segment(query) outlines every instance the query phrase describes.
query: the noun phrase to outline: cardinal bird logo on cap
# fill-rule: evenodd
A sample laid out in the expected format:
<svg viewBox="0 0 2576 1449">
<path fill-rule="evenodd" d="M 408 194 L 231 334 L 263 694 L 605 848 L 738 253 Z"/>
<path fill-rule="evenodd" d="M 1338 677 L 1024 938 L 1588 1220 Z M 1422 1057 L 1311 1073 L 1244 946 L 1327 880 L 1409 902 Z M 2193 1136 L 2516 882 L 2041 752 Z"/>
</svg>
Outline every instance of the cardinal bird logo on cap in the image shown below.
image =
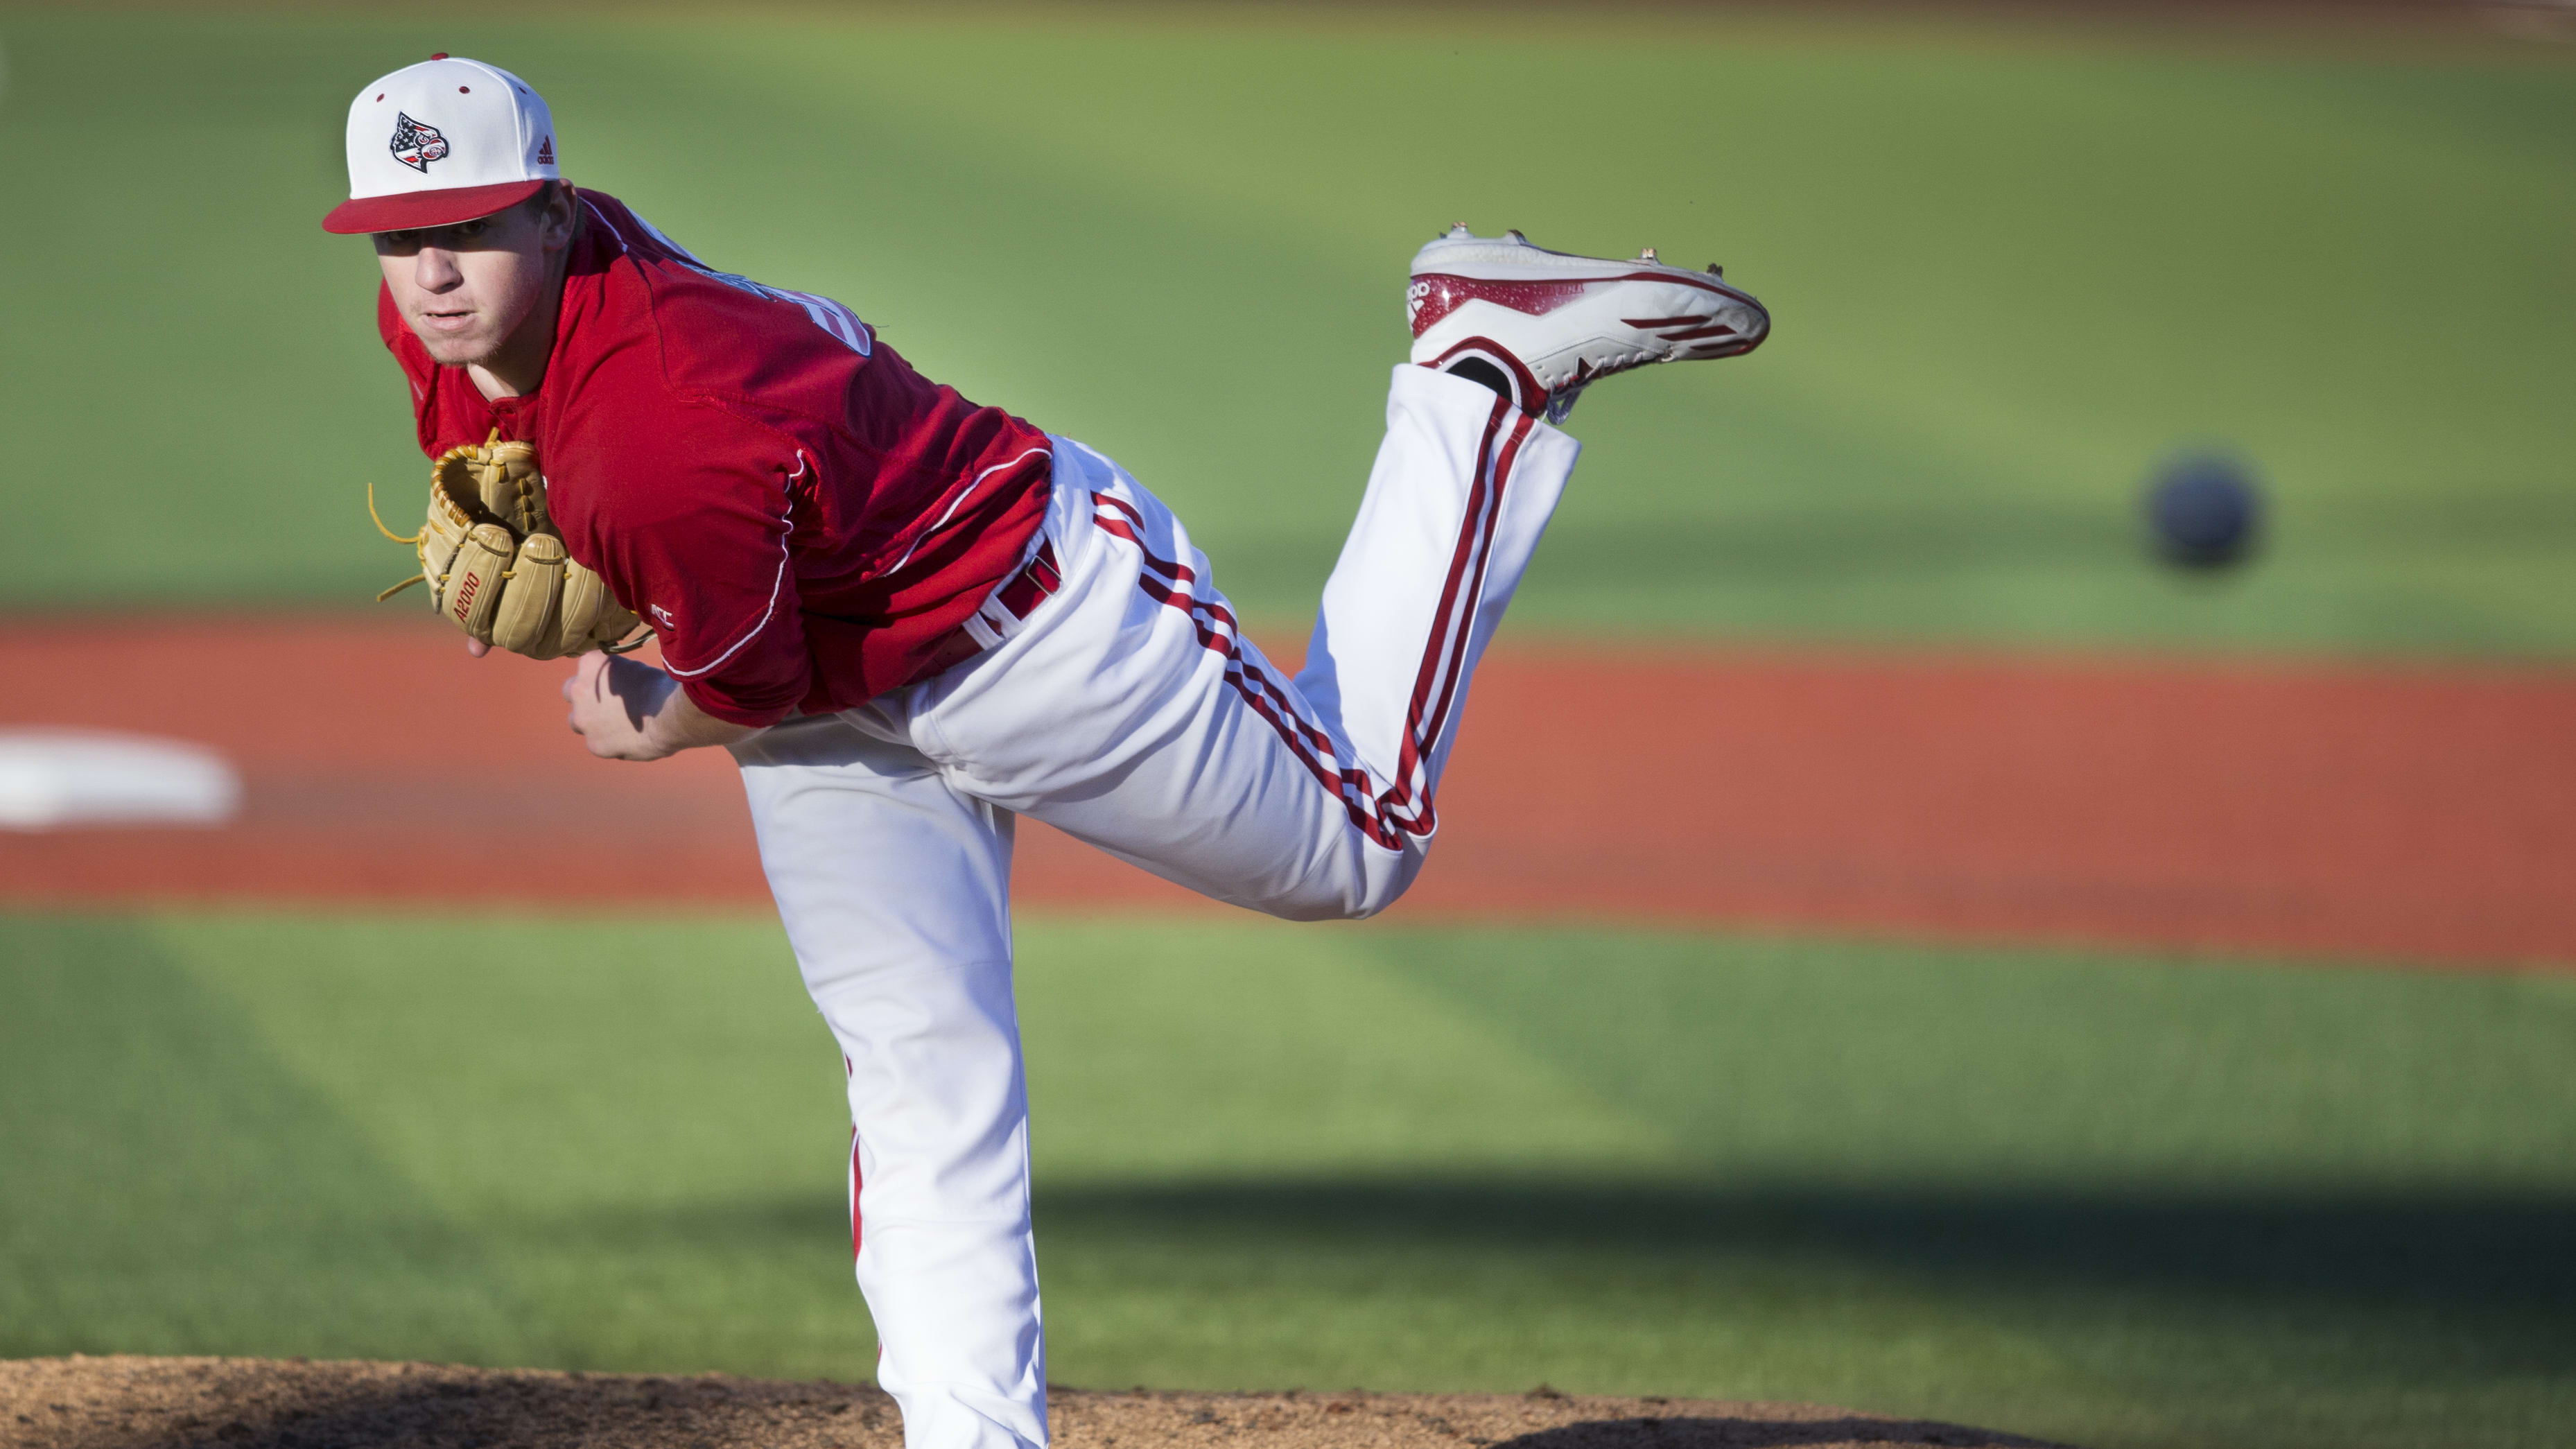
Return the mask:
<svg viewBox="0 0 2576 1449">
<path fill-rule="evenodd" d="M 395 159 L 417 171 L 426 173 L 430 163 L 446 158 L 450 153 L 450 144 L 441 131 L 398 112 L 398 122 L 390 141 L 390 150 Z"/>
</svg>

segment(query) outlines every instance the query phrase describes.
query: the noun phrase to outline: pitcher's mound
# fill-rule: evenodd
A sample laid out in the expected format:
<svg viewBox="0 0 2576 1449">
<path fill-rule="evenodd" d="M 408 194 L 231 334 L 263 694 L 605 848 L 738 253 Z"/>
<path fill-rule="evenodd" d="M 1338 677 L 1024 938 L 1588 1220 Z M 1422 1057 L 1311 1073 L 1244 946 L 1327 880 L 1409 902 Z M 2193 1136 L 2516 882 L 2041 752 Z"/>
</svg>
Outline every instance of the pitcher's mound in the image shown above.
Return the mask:
<svg viewBox="0 0 2576 1449">
<path fill-rule="evenodd" d="M 35 1449 L 361 1449 L 395 1445 L 442 1449 L 825 1449 L 901 1449 L 900 1423 L 890 1398 L 872 1387 L 731 1378 L 585 1374 L 395 1363 L 80 1356 L 0 1362 L 0 1443 Z M 2038 1441 L 1950 1425 L 1876 1417 L 1820 1406 L 1567 1396 L 1543 1388 L 1523 1396 L 1446 1396 L 1339 1393 L 1228 1394 L 1055 1390 L 1052 1414 L 1054 1443 L 1061 1449 L 1676 1449 L 1749 1449 L 1754 1446 L 2038 1446 Z"/>
</svg>

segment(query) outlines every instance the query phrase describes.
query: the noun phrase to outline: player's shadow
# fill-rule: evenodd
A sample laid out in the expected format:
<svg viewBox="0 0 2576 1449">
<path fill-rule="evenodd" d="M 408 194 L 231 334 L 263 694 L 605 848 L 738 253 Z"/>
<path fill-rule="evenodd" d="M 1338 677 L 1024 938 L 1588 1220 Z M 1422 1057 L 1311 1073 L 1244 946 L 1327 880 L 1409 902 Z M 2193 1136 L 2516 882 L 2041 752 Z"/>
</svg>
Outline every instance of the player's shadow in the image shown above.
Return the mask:
<svg viewBox="0 0 2576 1449">
<path fill-rule="evenodd" d="M 2316 1301 L 2413 1320 L 2431 1312 L 2454 1327 L 2490 1316 L 2554 1329 L 2555 1353 L 2576 1341 L 2576 1197 L 2556 1192 L 2115 1190 L 1598 1182 L 1462 1178 L 1419 1180 L 1281 1178 L 1225 1181 L 1039 1183 L 1035 1214 L 1041 1242 L 1083 1257 L 1140 1252 L 1207 1269 L 1287 1254 L 1327 1267 L 1448 1277 L 1466 1260 L 1574 1253 L 1615 1275 L 1623 1269 L 1717 1271 L 1792 1255 L 2021 1291 L 2150 1290 L 2169 1299 Z M 845 1221 L 841 1199 L 817 1193 L 625 1212 L 591 1210 L 555 1229 L 596 1247 L 652 1251 L 671 1241 L 764 1242 L 801 1256 Z M 533 1219 L 509 1231 L 543 1237 L 549 1224 Z"/>
<path fill-rule="evenodd" d="M 2550 1191 L 2172 1189 L 2161 1191 L 1731 1183 L 1273 1178 L 1243 1181 L 1039 1183 L 1035 1213 L 1042 1255 L 1096 1274 L 1137 1274 L 1185 1297 L 1255 1307 L 1274 1273 L 1363 1294 L 1455 1298 L 1461 1283 L 1510 1283 L 1538 1267 L 1564 1274 L 1567 1310 L 1611 1312 L 1633 1295 L 1718 1303 L 1776 1289 L 1782 1272 L 1843 1285 L 1901 1284 L 1979 1313 L 2106 1334 L 2154 1332 L 2179 1343 L 2227 1341 L 2246 1353 L 2331 1358 L 2343 1373 L 2405 1380 L 2433 1373 L 2564 1375 L 2576 1360 L 2576 1196 Z M 560 1229 L 592 1251 L 630 1251 L 645 1260 L 676 1242 L 764 1243 L 784 1261 L 821 1252 L 843 1220 L 841 1200 L 821 1194 L 619 1214 L 590 1211 Z"/>
<path fill-rule="evenodd" d="M 2044 1442 L 1945 1423 L 1840 1416 L 1816 1419 L 1671 1417 L 1583 1421 L 1496 1442 L 1490 1449 L 1789 1449 L 1793 1446 L 1855 1445 L 1914 1446 L 1966 1446 L 1970 1449 L 2036 1449 Z"/>
<path fill-rule="evenodd" d="M 2576 1199 L 2558 1192 L 2086 1190 L 1582 1183 L 1277 1180 L 1266 1182 L 1041 1186 L 1036 1207 L 1040 1241 L 1058 1253 L 1198 1274 L 1213 1289 L 1290 1260 L 1310 1279 L 1438 1294 L 1501 1272 L 1555 1266 L 1602 1312 L 1632 1293 L 1721 1302 L 1774 1285 L 1785 1264 L 1803 1264 L 1816 1282 L 1901 1284 L 2017 1321 L 2176 1335 L 2173 1342 L 2231 1341 L 2248 1352 L 2329 1355 L 2353 1374 L 2424 1375 L 2432 1364 L 2470 1374 L 2564 1374 L 2576 1359 Z"/>
<path fill-rule="evenodd" d="M 2576 1198 L 2555 1192 L 2173 1190 L 2146 1194 L 2080 1189 L 1585 1182 L 1577 1180 L 1292 1180 L 1039 1185 L 1039 1232 L 1218 1246 L 1291 1240 L 1315 1246 L 1433 1247 L 1510 1252 L 1565 1249 L 1673 1260 L 1802 1247 L 1929 1272 L 1957 1270 L 1975 1278 L 2366 1296 L 2420 1306 L 2576 1305 Z"/>
</svg>

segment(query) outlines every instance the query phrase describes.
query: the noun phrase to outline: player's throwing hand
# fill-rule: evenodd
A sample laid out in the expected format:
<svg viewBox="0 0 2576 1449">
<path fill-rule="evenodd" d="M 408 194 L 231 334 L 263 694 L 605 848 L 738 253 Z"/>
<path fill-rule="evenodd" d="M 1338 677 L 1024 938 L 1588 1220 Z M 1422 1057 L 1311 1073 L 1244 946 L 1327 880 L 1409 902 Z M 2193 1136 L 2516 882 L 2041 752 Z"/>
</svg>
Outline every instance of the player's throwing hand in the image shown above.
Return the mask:
<svg viewBox="0 0 2576 1449">
<path fill-rule="evenodd" d="M 579 656 L 563 687 L 569 725 L 596 757 L 649 762 L 695 746 L 733 743 L 758 731 L 710 717 L 696 710 L 668 673 L 600 651 Z"/>
</svg>

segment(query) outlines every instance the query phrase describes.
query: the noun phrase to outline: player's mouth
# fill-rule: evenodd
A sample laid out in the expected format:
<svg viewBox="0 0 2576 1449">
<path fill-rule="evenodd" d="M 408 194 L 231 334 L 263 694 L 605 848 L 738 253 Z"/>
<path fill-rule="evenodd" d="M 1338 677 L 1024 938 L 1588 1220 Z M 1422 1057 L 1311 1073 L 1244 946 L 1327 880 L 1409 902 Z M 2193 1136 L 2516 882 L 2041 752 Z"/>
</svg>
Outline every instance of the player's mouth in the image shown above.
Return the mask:
<svg viewBox="0 0 2576 1449">
<path fill-rule="evenodd" d="M 471 309 L 461 310 L 425 310 L 420 315 L 423 325 L 444 334 L 455 334 L 464 332 L 472 326 L 476 314 Z"/>
</svg>

